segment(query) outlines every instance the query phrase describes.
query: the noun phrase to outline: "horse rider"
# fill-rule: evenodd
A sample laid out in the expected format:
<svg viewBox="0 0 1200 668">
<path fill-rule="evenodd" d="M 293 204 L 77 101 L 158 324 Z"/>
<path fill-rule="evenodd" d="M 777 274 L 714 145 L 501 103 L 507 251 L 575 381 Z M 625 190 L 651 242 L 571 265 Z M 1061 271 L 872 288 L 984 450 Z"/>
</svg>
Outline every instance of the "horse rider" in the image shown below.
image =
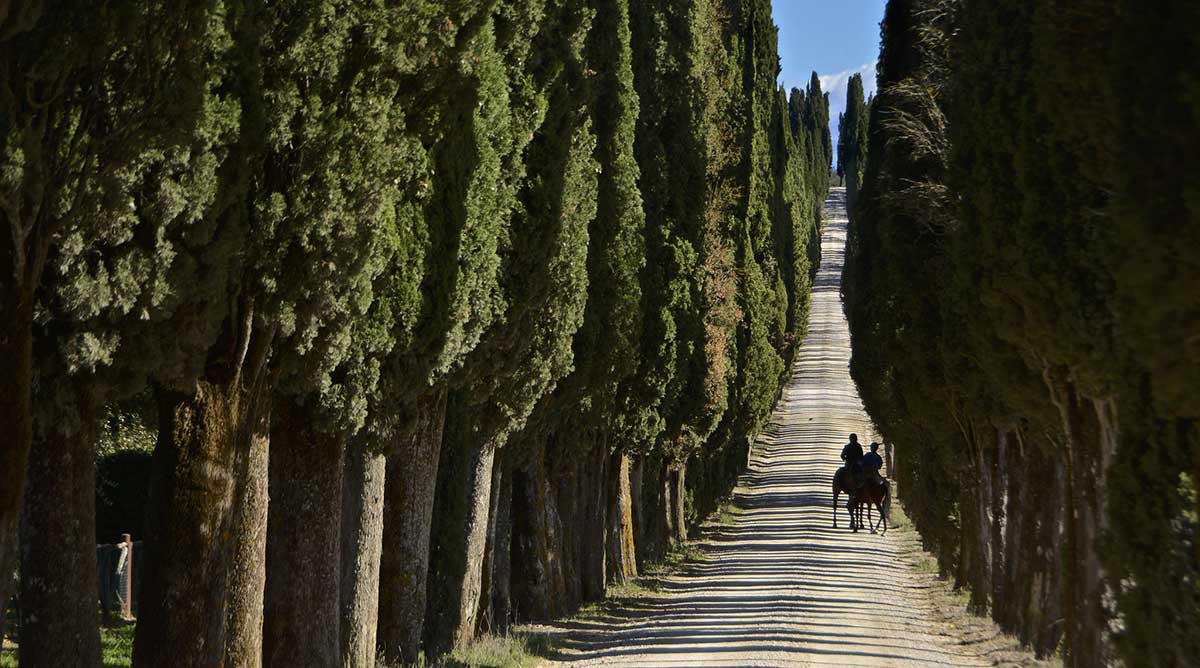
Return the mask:
<svg viewBox="0 0 1200 668">
<path fill-rule="evenodd" d="M 883 466 L 883 461 L 878 453 L 879 445 L 876 441 L 869 444 L 870 452 L 864 455 L 862 462 L 862 466 L 866 475 L 868 480 L 877 485 L 882 484 L 883 480 L 880 471 Z"/>
<path fill-rule="evenodd" d="M 843 448 L 841 455 L 841 459 L 846 463 L 845 467 L 852 483 L 855 487 L 861 486 L 862 480 L 862 462 L 864 455 L 861 444 L 859 444 L 857 434 L 851 433 L 849 436 L 849 441 Z"/>
</svg>

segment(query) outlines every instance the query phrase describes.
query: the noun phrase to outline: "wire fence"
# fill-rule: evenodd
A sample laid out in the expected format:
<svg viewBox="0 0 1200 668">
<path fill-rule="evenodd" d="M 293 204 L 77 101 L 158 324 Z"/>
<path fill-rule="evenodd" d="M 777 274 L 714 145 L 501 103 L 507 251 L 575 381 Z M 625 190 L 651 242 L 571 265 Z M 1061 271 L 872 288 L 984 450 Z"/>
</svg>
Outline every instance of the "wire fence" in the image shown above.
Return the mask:
<svg viewBox="0 0 1200 668">
<path fill-rule="evenodd" d="M 137 615 L 137 595 L 140 583 L 142 541 L 131 541 L 129 534 L 124 534 L 122 542 L 97 546 L 97 555 L 100 610 L 107 616 L 116 616 L 124 620 L 133 620 Z"/>
<path fill-rule="evenodd" d="M 129 534 L 124 534 L 121 542 L 110 544 L 100 544 L 96 546 L 98 577 L 97 603 L 105 622 L 133 621 L 136 617 L 141 568 L 143 562 L 141 541 L 132 541 Z M 9 601 L 0 601 L 0 637 L 16 637 L 21 623 L 22 613 L 19 594 L 19 573 L 15 571 L 11 574 L 13 598 Z"/>
</svg>

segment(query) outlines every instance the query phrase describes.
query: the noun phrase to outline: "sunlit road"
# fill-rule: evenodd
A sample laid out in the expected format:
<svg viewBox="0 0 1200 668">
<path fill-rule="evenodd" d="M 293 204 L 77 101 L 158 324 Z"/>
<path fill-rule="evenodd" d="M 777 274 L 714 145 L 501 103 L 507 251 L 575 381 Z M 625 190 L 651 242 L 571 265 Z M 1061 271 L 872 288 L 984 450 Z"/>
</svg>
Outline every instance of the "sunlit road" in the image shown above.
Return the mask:
<svg viewBox="0 0 1200 668">
<path fill-rule="evenodd" d="M 701 546 L 705 557 L 664 582 L 661 590 L 650 596 L 628 599 L 602 615 L 559 623 L 549 628 L 557 647 L 552 665 L 667 667 L 700 666 L 990 666 L 995 664 L 973 640 L 963 638 L 933 610 L 932 574 L 915 569 L 916 539 L 910 528 L 882 536 L 848 531 L 844 511 L 839 511 L 839 529 L 832 528 L 830 478 L 848 433 L 856 432 L 869 444 L 871 428 L 848 372 L 850 342 L 839 293 L 847 226 L 843 189 L 834 189 L 827 201 L 821 265 L 815 286 L 808 333 L 769 428 L 756 444 L 751 465 L 735 492 L 739 513 L 733 523 L 714 530 Z"/>
</svg>

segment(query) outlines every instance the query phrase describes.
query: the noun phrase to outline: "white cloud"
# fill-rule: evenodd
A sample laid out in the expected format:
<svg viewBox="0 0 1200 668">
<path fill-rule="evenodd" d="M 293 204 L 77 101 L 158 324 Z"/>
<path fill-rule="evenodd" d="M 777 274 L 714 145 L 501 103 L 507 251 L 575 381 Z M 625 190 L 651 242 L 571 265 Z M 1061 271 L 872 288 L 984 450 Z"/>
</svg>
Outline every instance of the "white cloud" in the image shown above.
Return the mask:
<svg viewBox="0 0 1200 668">
<path fill-rule="evenodd" d="M 875 74 L 876 60 L 864 64 L 857 68 L 830 74 L 818 75 L 823 91 L 829 93 L 830 101 L 830 114 L 836 124 L 837 115 L 845 110 L 848 82 L 853 74 L 862 74 L 865 95 L 869 96 L 875 92 L 876 88 Z"/>
</svg>

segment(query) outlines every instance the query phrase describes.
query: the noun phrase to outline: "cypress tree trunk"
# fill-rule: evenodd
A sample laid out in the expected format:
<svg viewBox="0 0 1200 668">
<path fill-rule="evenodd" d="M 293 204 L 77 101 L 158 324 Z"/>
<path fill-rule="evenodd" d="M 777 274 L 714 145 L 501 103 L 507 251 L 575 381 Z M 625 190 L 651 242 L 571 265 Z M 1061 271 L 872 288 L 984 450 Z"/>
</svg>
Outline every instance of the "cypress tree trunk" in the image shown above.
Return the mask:
<svg viewBox="0 0 1200 668">
<path fill-rule="evenodd" d="M 259 383 L 246 388 L 237 375 L 224 382 L 198 381 L 193 392 L 185 395 L 159 391 L 160 429 L 155 453 L 144 570 L 133 656 L 134 666 L 258 666 L 261 661 L 261 614 L 265 552 L 267 481 L 267 447 L 265 392 Z"/>
<path fill-rule="evenodd" d="M 956 537 L 958 542 L 958 556 L 954 578 L 955 589 L 969 584 L 971 571 L 975 557 L 973 550 L 975 544 L 972 539 L 974 514 L 973 509 L 973 496 L 972 489 L 974 485 L 970 463 L 962 462 L 959 466 L 957 490 L 958 490 L 957 507 L 959 511 L 959 525 Z"/>
<path fill-rule="evenodd" d="M 608 479 L 607 466 L 609 458 L 606 440 L 601 434 L 592 444 L 591 451 L 585 459 L 579 477 L 580 486 L 579 493 L 580 503 L 577 521 L 578 533 L 578 550 L 580 569 L 581 596 L 584 603 L 604 598 L 606 581 L 606 540 L 608 497 Z"/>
<path fill-rule="evenodd" d="M 486 633 L 496 630 L 493 605 L 493 592 L 495 585 L 495 575 L 498 522 L 501 489 L 504 483 L 503 462 L 503 452 L 497 454 L 497 460 L 493 464 L 492 478 L 483 563 L 481 570 L 481 592 L 477 628 L 477 633 Z"/>
<path fill-rule="evenodd" d="M 512 507 L 511 584 L 512 614 L 514 619 L 535 620 L 552 618 L 561 611 L 566 595 L 565 560 L 557 495 L 552 492 L 546 473 L 543 452 L 538 452 L 531 459 L 529 464 L 512 472 Z"/>
<path fill-rule="evenodd" d="M 264 666 L 278 668 L 297 666 L 335 667 L 341 659 L 340 626 L 340 580 L 342 475 L 346 442 L 341 435 L 330 435 L 314 427 L 305 408 L 289 398 L 277 401 L 271 430 L 273 449 L 270 465 L 270 514 L 268 523 L 267 572 L 264 607 L 263 656 Z"/>
<path fill-rule="evenodd" d="M 1105 636 L 1106 625 L 1103 604 L 1105 588 L 1097 546 L 1097 540 L 1103 527 L 1104 476 L 1111 453 L 1107 448 L 1110 438 L 1104 433 L 1096 403 L 1080 396 L 1073 384 L 1049 380 L 1053 399 L 1063 421 L 1068 446 L 1066 450 L 1068 499 L 1066 560 L 1067 564 L 1066 600 L 1067 666 L 1077 667 L 1106 665 L 1108 659 Z"/>
<path fill-rule="evenodd" d="M 0 433 L 5 435 L 0 447 L 0 573 L 11 573 L 18 559 L 18 528 L 27 464 L 32 436 L 32 426 L 30 409 L 32 378 L 32 297 L 17 284 L 7 279 L 15 274 L 11 245 L 6 243 L 4 252 L 0 254 L 0 270 L 6 278 L 0 289 L 0 402 Z M 11 594 L 11 578 L 0 576 L 0 602 L 6 602 Z"/>
<path fill-rule="evenodd" d="M 673 517 L 671 497 L 671 475 L 669 462 L 665 459 L 658 458 L 650 461 L 651 471 L 651 479 L 643 484 L 642 496 L 644 507 L 643 540 L 636 546 L 640 549 L 639 558 L 643 565 L 657 561 L 663 558 L 668 550 L 673 532 Z"/>
<path fill-rule="evenodd" d="M 1017 438 L 1007 441 L 1002 438 L 1002 454 L 1006 471 L 1005 489 L 1007 501 L 1004 513 L 1003 570 L 996 575 L 997 588 L 1006 594 L 994 598 L 992 617 L 1003 628 L 1017 634 L 1022 641 L 1032 643 L 1032 639 L 1026 636 L 1023 611 L 1034 597 L 1032 575 L 1036 570 L 1035 560 L 1029 558 L 1032 526 L 1037 520 L 1037 511 L 1032 507 L 1031 496 L 1044 477 L 1035 477 L 1029 465 L 1030 457 L 1024 453 L 1025 447 Z"/>
<path fill-rule="evenodd" d="M 507 634 L 513 619 L 511 597 L 512 565 L 511 555 L 512 549 L 512 513 L 513 497 L 512 471 L 506 467 L 505 473 L 500 477 L 499 487 L 492 492 L 499 496 L 495 510 L 495 543 L 492 556 L 494 560 L 492 570 L 490 593 L 491 605 L 491 617 L 494 631 L 498 634 Z"/>
<path fill-rule="evenodd" d="M 341 568 L 340 596 L 341 600 L 341 667 L 346 668 L 374 668 L 376 655 L 376 631 L 378 620 L 379 581 L 383 534 L 383 514 L 385 489 L 386 457 L 369 451 L 364 439 L 353 438 L 347 449 L 342 495 Z"/>
<path fill-rule="evenodd" d="M 993 432 L 996 443 L 995 448 L 988 451 L 988 465 L 991 471 L 989 509 L 991 520 L 989 539 L 991 558 L 991 586 L 990 593 L 992 616 L 999 624 L 998 608 L 1008 594 L 1005 575 L 1007 566 L 1003 529 L 1006 523 L 1005 504 L 1005 493 L 1008 486 L 1006 464 L 1006 452 L 1013 438 L 1010 431 L 998 429 Z"/>
<path fill-rule="evenodd" d="M 383 551 L 381 556 L 379 598 L 379 646 L 382 657 L 404 664 L 415 662 L 421 647 L 426 609 L 432 521 L 446 410 L 446 387 L 444 383 L 420 399 L 414 434 L 402 439 L 388 457 L 384 503 Z"/>
<path fill-rule="evenodd" d="M 469 427 L 455 423 L 457 428 L 465 428 L 461 438 L 450 438 L 442 453 L 435 511 L 439 520 L 430 556 L 431 562 L 426 635 L 427 648 L 432 655 L 438 656 L 472 639 L 475 633 L 482 591 L 482 572 L 491 499 L 491 486 L 496 445 L 492 440 L 472 440 Z"/>
<path fill-rule="evenodd" d="M 607 530 L 606 534 L 607 568 L 607 582 L 614 584 L 623 584 L 631 581 L 637 577 L 637 570 L 634 539 L 633 508 L 631 486 L 631 467 L 629 457 L 618 450 L 610 455 L 607 473 Z"/>
<path fill-rule="evenodd" d="M 569 610 L 578 607 L 582 601 L 583 587 L 584 536 L 587 531 L 582 510 L 586 504 L 586 499 L 582 498 L 588 457 L 588 452 L 573 451 L 570 445 L 562 443 L 560 438 L 552 438 L 547 445 L 548 453 L 546 466 L 539 474 L 548 476 L 547 487 L 551 490 L 550 496 L 556 499 L 557 518 L 546 518 L 542 526 L 555 531 L 547 536 L 546 543 L 553 552 L 559 555 L 562 563 L 562 581 L 550 581 L 559 588 L 545 592 L 549 599 L 547 606 L 556 616 L 560 610 Z"/>
<path fill-rule="evenodd" d="M 643 488 L 644 456 L 637 456 L 631 461 L 629 469 L 629 487 L 630 497 L 633 550 L 632 556 L 635 569 L 642 554 L 644 541 L 645 517 L 643 501 Z"/>
<path fill-rule="evenodd" d="M 1062 562 L 1061 558 L 1064 470 L 1057 459 L 1036 452 L 1036 444 L 1024 444 L 1018 436 L 1007 440 L 1004 449 L 1006 473 L 1006 504 L 1003 548 L 1005 570 L 994 574 L 1005 594 L 994 599 L 993 617 L 1002 628 L 1017 635 L 1020 640 L 1030 644 L 1041 657 L 1054 653 L 1062 634 Z"/>
<path fill-rule="evenodd" d="M 971 574 L 971 595 L 970 608 L 976 614 L 982 615 L 987 613 L 988 597 L 991 590 L 991 564 L 992 560 L 991 541 L 992 521 L 988 511 L 992 495 L 991 484 L 991 471 L 988 452 L 982 442 L 979 432 L 972 430 L 972 443 L 975 450 L 973 466 L 975 470 L 975 486 L 973 492 L 974 506 L 971 510 L 975 513 L 972 538 L 975 544 L 973 551 L 976 557 Z"/>
<path fill-rule="evenodd" d="M 271 419 L 270 412 L 265 406 L 251 430 L 247 469 L 253 473 L 254 481 L 247 489 L 240 505 L 237 523 L 243 529 L 234 549 L 233 563 L 237 566 L 231 577 L 225 648 L 225 665 L 230 668 L 254 668 L 262 664 L 264 594 L 266 577 L 266 553 L 267 541 L 270 427 Z"/>
<path fill-rule="evenodd" d="M 75 407 L 79 423 L 72 433 L 63 433 L 54 425 L 43 425 L 32 443 L 21 523 L 21 593 L 20 662 L 27 666 L 99 666 L 101 659 L 96 599 L 98 571 L 95 544 L 95 464 L 96 410 L 94 396 L 86 381 L 74 381 Z"/>
<path fill-rule="evenodd" d="M 685 482 L 686 470 L 686 463 L 681 462 L 670 467 L 670 502 L 668 510 L 671 516 L 669 526 L 673 529 L 669 539 L 672 548 L 686 542 L 688 535 L 688 530 L 686 522 L 686 486 Z"/>
</svg>

